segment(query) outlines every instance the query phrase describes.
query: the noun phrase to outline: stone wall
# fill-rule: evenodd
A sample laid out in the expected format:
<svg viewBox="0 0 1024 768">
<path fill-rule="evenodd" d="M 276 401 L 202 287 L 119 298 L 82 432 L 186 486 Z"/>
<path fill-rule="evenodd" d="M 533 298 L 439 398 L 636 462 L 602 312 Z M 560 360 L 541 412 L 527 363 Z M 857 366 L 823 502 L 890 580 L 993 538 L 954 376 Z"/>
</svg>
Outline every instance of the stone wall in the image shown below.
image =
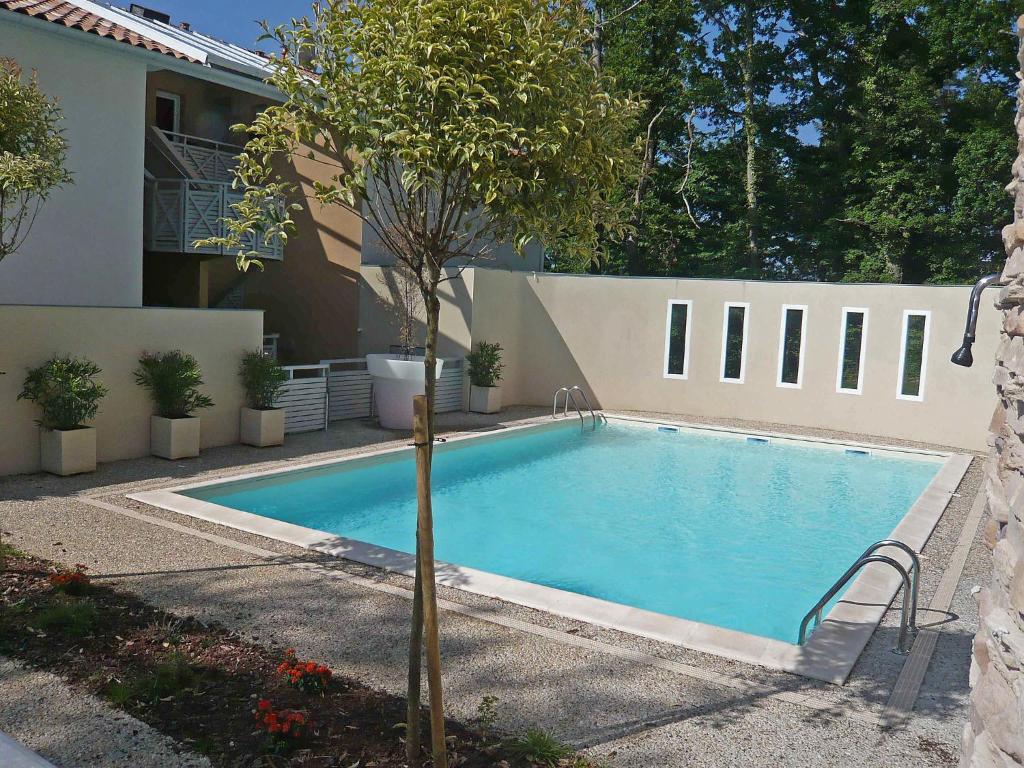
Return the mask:
<svg viewBox="0 0 1024 768">
<path fill-rule="evenodd" d="M 1002 230 L 1007 257 L 996 307 L 1003 310 L 1004 322 L 997 353 L 994 380 L 999 399 L 991 424 L 991 452 L 986 468 L 986 488 L 991 516 L 986 525 L 983 539 L 993 554 L 993 572 L 990 584 L 978 592 L 980 627 L 975 639 L 970 677 L 972 688 L 970 719 L 964 731 L 962 766 L 1007 768 L 1024 765 L 1024 81 L 1019 86 L 1016 122 L 1019 154 L 1012 168 L 1013 179 L 1006 189 L 1014 197 L 1014 222 Z M 1018 35 L 1021 39 L 1019 62 L 1024 72 L 1024 16 L 1018 20 Z"/>
</svg>

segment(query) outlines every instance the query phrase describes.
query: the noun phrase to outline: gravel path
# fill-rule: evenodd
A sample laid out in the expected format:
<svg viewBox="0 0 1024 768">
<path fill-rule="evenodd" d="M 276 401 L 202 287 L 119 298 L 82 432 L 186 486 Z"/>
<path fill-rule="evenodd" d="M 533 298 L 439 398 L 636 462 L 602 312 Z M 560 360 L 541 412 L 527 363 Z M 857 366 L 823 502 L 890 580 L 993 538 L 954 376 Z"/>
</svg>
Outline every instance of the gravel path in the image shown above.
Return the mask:
<svg viewBox="0 0 1024 768">
<path fill-rule="evenodd" d="M 180 751 L 176 743 L 132 717 L 109 707 L 102 701 L 74 690 L 54 675 L 28 669 L 17 663 L 0 657 L 0 729 L 60 768 L 84 767 L 97 768 L 209 768 L 210 764 L 204 757 Z"/>
<path fill-rule="evenodd" d="M 970 589 L 987 567 L 986 553 L 977 541 L 943 632 L 914 717 L 899 731 L 882 731 L 874 724 L 899 673 L 903 658 L 892 654 L 897 616 L 888 615 L 842 689 L 551 616 L 453 589 L 441 589 L 440 596 L 461 610 L 441 614 L 448 714 L 468 720 L 485 694 L 499 697 L 499 727 L 513 732 L 536 726 L 582 747 L 611 766 L 930 766 L 955 764 L 967 705 L 968 648 L 976 623 Z M 151 459 L 105 465 L 93 476 L 63 479 L 38 475 L 0 480 L 0 524 L 14 546 L 45 558 L 88 564 L 94 573 L 132 589 L 162 608 L 217 620 L 251 638 L 297 647 L 300 655 L 322 658 L 343 673 L 393 692 L 403 692 L 409 582 L 404 578 L 342 561 L 326 560 L 297 548 L 139 504 L 123 497 L 128 492 L 328 455 L 333 452 L 366 450 L 393 436 L 362 422 L 345 422 L 326 432 L 289 437 L 287 447 L 260 451 L 237 446 L 207 451 L 199 461 L 173 462 Z M 927 605 L 977 489 L 981 471 L 976 461 L 925 551 L 922 604 Z M 461 414 L 443 419 L 442 428 L 490 428 L 488 418 Z M 542 409 L 515 409 L 502 414 L 506 420 L 543 415 Z M 66 756 L 63 765 L 94 765 Z M 7 730 L 4 711 L 0 703 L 0 730 Z M 82 492 L 106 505 L 75 497 Z M 793 703 L 797 696 L 810 696 L 805 705 Z M 465 613 L 484 611 L 493 621 Z"/>
</svg>

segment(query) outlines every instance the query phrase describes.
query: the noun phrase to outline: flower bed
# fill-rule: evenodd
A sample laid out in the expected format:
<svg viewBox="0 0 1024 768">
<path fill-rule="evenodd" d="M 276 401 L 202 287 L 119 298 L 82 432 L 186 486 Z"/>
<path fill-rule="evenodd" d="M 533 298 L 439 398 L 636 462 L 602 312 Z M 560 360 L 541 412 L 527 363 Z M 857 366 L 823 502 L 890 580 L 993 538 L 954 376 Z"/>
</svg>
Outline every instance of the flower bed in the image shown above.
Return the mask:
<svg viewBox="0 0 1024 768">
<path fill-rule="evenodd" d="M 207 755 L 214 766 L 302 766 L 321 768 L 375 765 L 380 768 L 404 766 L 405 701 L 334 674 L 319 662 L 298 660 L 293 651 L 249 643 L 226 629 L 157 610 L 133 595 L 92 581 L 84 573 L 84 565 L 70 572 L 34 558 L 8 554 L 6 571 L 0 575 L 0 654 L 60 675 L 79 689 L 104 698 L 193 751 Z M 477 767 L 528 765 L 515 741 L 504 745 L 481 730 L 450 721 L 446 725 L 456 766 Z M 584 768 L 588 763 L 569 757 L 558 764 Z M 423 734 L 430 733 L 424 711 Z M 89 596 L 73 595 L 83 587 Z"/>
</svg>

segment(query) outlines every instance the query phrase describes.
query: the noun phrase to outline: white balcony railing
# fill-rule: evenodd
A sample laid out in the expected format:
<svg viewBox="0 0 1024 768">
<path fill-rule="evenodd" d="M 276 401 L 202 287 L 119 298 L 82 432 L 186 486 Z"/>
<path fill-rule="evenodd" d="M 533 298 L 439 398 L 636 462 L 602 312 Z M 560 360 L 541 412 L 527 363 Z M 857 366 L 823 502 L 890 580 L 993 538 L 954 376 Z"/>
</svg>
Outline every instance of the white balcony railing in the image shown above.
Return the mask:
<svg viewBox="0 0 1024 768">
<path fill-rule="evenodd" d="M 219 181 L 232 181 L 234 169 L 237 165 L 237 155 L 244 149 L 240 146 L 191 135 L 162 130 L 158 131 L 166 141 L 166 147 L 175 154 L 180 165 L 187 169 L 189 175 L 198 180 Z"/>
<path fill-rule="evenodd" d="M 218 247 L 195 247 L 195 241 L 227 234 L 223 219 L 234 217 L 235 213 L 231 206 L 242 198 L 242 193 L 225 181 L 205 181 L 181 179 L 154 179 L 149 183 L 148 200 L 149 217 L 146 247 L 151 251 L 219 255 L 235 252 Z M 247 250 L 255 250 L 261 258 L 280 260 L 283 256 L 283 249 L 279 241 L 267 246 L 260 238 L 250 239 L 241 246 Z"/>
</svg>

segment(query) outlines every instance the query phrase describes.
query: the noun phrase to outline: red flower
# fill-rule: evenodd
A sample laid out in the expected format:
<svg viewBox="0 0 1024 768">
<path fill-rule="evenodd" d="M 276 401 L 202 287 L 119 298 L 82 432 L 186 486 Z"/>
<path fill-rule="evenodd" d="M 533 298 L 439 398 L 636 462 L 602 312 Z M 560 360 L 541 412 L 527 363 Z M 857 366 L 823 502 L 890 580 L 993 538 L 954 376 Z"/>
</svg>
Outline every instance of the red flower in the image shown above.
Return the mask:
<svg viewBox="0 0 1024 768">
<path fill-rule="evenodd" d="M 270 710 L 272 705 L 270 700 L 264 698 L 259 700 L 257 706 L 260 711 L 265 711 Z"/>
</svg>

